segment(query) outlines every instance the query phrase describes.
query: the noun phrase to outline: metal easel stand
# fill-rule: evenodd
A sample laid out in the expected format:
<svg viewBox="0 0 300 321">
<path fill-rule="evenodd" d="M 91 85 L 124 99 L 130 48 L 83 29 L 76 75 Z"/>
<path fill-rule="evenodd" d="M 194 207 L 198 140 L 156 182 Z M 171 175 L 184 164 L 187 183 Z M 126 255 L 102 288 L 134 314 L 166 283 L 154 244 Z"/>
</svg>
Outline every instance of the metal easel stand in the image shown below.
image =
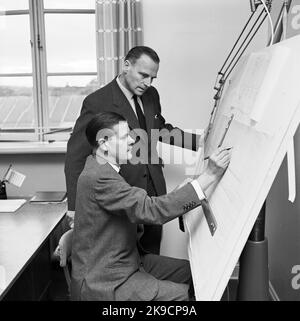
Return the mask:
<svg viewBox="0 0 300 321">
<path fill-rule="evenodd" d="M 238 301 L 269 301 L 269 282 L 268 259 L 268 242 L 266 237 L 265 239 L 265 222 L 266 202 L 264 202 L 253 228 L 240 257 L 239 281 L 238 285 L 237 298 Z"/>
<path fill-rule="evenodd" d="M 265 239 L 265 225 L 266 201 L 265 201 L 256 220 L 253 228 L 240 257 L 239 281 L 237 293 L 237 301 L 269 301 L 270 298 L 269 293 L 269 281 L 268 258 L 268 242 L 266 237 Z M 283 29 L 282 26 L 284 12 L 287 13 L 290 7 L 292 0 L 288 1 L 283 1 L 283 4 L 274 28 L 274 43 L 280 41 Z"/>
</svg>

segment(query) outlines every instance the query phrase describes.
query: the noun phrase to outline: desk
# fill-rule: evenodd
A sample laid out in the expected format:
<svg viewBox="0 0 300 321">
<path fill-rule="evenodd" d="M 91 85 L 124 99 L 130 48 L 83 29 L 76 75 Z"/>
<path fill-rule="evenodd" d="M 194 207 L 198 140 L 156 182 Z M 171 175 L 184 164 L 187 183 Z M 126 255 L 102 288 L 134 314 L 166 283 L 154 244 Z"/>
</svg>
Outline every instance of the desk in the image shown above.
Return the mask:
<svg viewBox="0 0 300 321">
<path fill-rule="evenodd" d="M 66 202 L 54 204 L 31 204 L 28 202 L 13 213 L 0 213 L 0 273 L 5 274 L 0 276 L 5 287 L 0 288 L 0 300 L 4 299 L 27 300 L 40 300 L 49 286 L 51 264 L 49 246 L 49 236 L 65 215 L 67 208 Z M 42 284 L 38 283 L 42 279 Z"/>
</svg>

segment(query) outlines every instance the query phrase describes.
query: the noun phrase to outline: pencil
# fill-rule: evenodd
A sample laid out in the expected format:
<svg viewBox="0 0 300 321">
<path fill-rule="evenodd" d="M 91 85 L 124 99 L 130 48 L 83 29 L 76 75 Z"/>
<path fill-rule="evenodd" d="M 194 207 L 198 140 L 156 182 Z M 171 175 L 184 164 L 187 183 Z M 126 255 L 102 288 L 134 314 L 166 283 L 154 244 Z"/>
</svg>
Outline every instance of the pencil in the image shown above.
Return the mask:
<svg viewBox="0 0 300 321">
<path fill-rule="evenodd" d="M 226 148 L 221 151 L 223 151 L 232 149 L 234 147 L 228 147 L 230 148 Z M 208 156 L 203 159 L 206 160 L 210 158 L 210 156 Z"/>
</svg>

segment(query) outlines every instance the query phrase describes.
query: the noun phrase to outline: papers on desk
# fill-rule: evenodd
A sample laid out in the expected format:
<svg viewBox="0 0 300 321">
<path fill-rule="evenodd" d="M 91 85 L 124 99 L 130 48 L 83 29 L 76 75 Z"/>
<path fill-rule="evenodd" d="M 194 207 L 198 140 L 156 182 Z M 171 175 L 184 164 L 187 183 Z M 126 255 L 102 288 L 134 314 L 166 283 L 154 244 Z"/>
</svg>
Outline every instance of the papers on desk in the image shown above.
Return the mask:
<svg viewBox="0 0 300 321">
<path fill-rule="evenodd" d="M 26 199 L 11 199 L 7 200 L 0 200 L 0 212 L 14 212 L 18 209 L 25 203 L 26 203 Z"/>
<path fill-rule="evenodd" d="M 31 198 L 30 203 L 58 203 L 62 202 L 66 200 L 66 192 L 64 191 L 39 191 Z"/>
</svg>

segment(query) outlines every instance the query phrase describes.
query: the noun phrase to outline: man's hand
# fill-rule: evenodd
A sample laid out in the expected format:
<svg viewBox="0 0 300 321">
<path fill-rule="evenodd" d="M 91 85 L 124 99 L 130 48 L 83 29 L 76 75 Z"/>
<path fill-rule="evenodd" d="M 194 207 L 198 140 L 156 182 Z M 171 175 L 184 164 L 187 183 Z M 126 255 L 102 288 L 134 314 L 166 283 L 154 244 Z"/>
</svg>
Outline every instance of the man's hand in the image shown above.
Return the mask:
<svg viewBox="0 0 300 321">
<path fill-rule="evenodd" d="M 72 211 L 68 210 L 66 215 L 68 224 L 70 228 L 74 228 L 74 219 L 75 211 Z"/>
<path fill-rule="evenodd" d="M 204 148 L 205 146 L 205 139 L 206 131 L 203 131 L 203 132 L 199 138 L 198 144 L 198 148 Z"/>
<path fill-rule="evenodd" d="M 205 192 L 211 184 L 218 181 L 224 173 L 230 163 L 231 153 L 229 150 L 225 149 L 218 148 L 209 158 L 207 166 L 204 172 L 200 175 L 198 179 L 197 179 L 203 191 Z"/>
<path fill-rule="evenodd" d="M 206 170 L 207 174 L 216 176 L 216 178 L 222 176 L 229 165 L 231 154 L 227 149 L 223 149 L 219 148 L 209 157 L 208 164 Z"/>
</svg>

